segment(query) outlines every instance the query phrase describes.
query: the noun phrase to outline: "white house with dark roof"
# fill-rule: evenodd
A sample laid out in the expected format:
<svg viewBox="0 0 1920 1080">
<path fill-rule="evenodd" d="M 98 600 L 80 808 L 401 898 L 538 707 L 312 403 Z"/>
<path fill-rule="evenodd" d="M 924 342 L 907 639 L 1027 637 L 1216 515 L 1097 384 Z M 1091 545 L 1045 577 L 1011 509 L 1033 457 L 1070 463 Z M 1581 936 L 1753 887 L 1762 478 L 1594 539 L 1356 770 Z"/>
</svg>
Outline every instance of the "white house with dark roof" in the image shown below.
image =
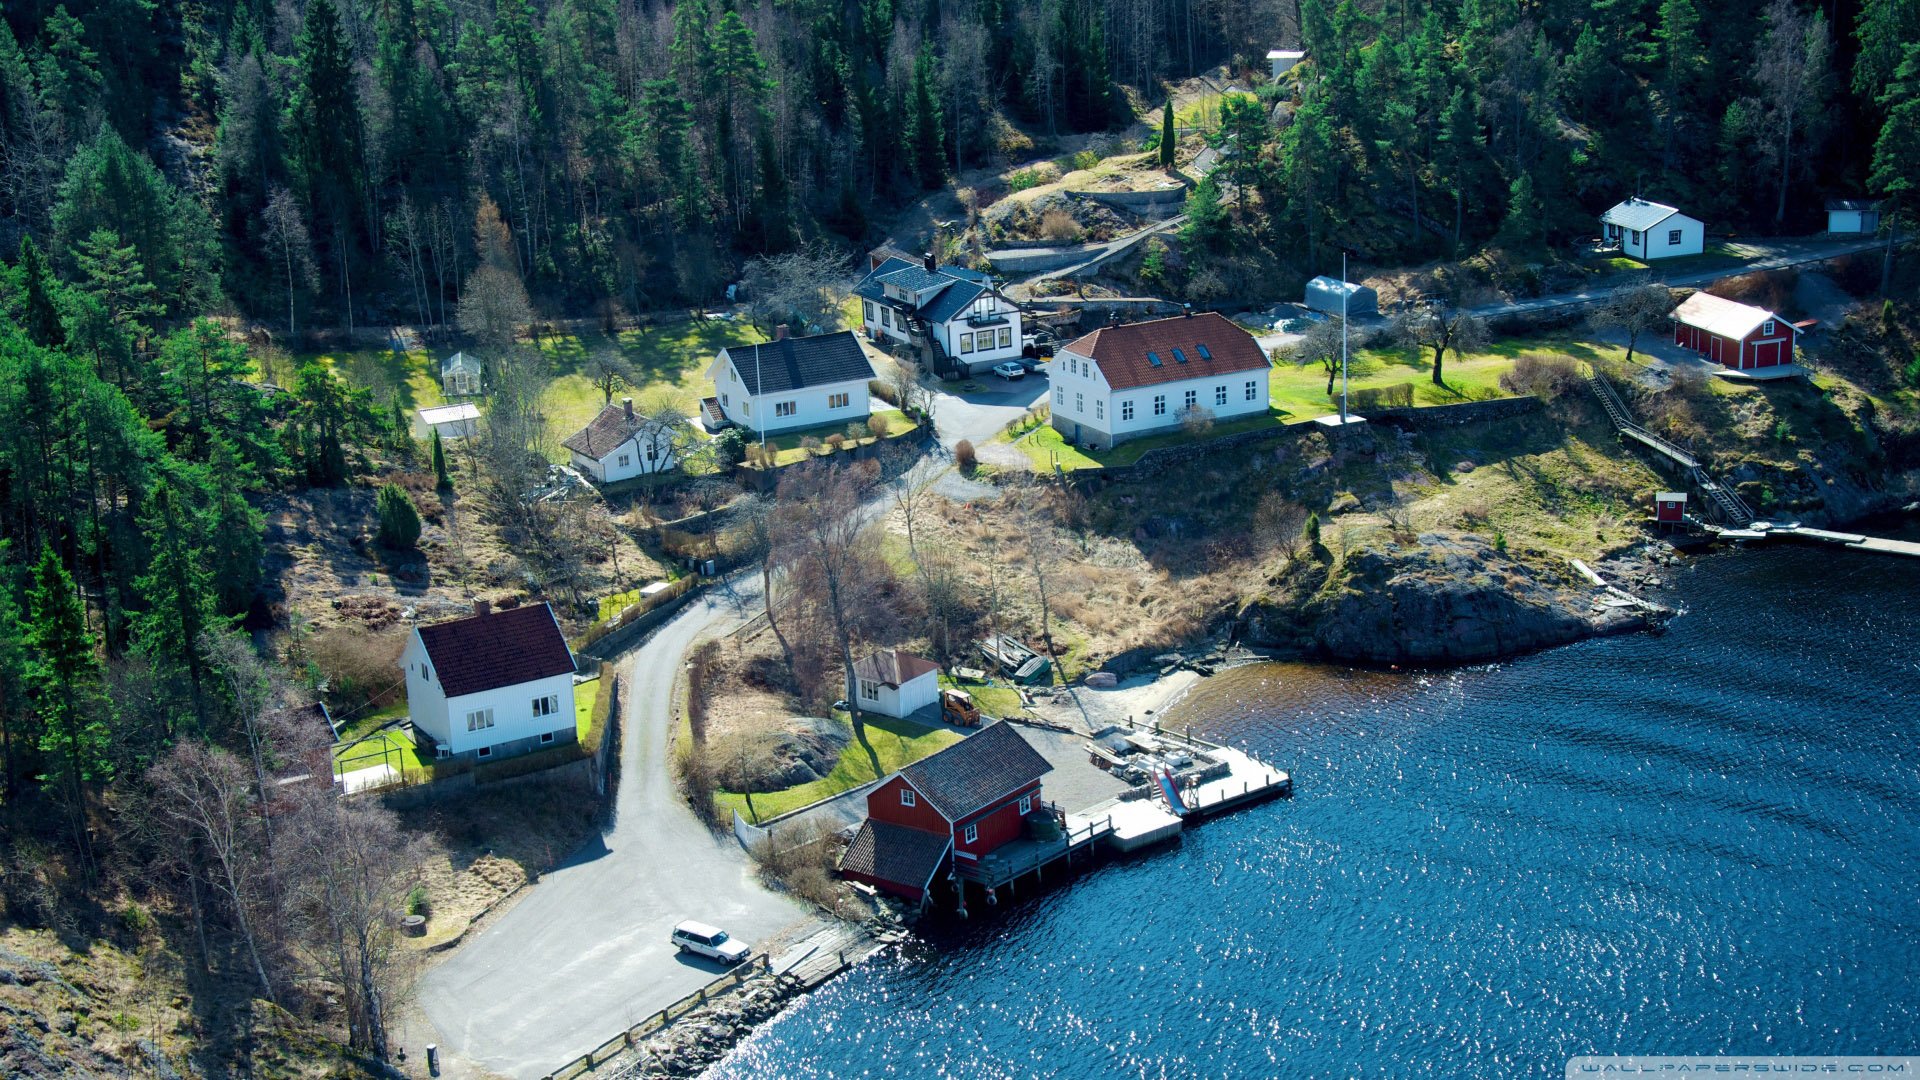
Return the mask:
<svg viewBox="0 0 1920 1080">
<path fill-rule="evenodd" d="M 1600 217 L 1604 240 L 1611 245 L 1617 245 L 1623 254 L 1644 261 L 1703 253 L 1704 247 L 1704 223 L 1672 207 L 1633 196 L 1609 209 Z"/>
<path fill-rule="evenodd" d="M 688 418 L 671 414 L 651 415 L 636 412 L 630 397 L 615 405 L 608 405 L 585 427 L 561 442 L 569 450 L 574 467 L 602 484 L 669 470 L 677 466 L 678 447 L 691 432 Z"/>
<path fill-rule="evenodd" d="M 974 375 L 1006 360 L 1018 358 L 1023 350 L 1021 316 L 1016 305 L 999 292 L 985 274 L 958 266 L 940 267 L 930 254 L 917 263 L 895 256 L 884 258 L 853 290 L 861 298 L 863 330 L 875 342 L 919 345 L 922 339 L 931 337 L 951 366 Z"/>
<path fill-rule="evenodd" d="M 938 675 L 939 664 L 913 653 L 896 649 L 881 649 L 854 664 L 854 685 L 848 687 L 849 696 L 854 698 L 862 711 L 897 718 L 904 718 L 925 707 L 935 704 L 939 699 Z"/>
<path fill-rule="evenodd" d="M 1268 412 L 1271 361 L 1249 333 L 1217 313 L 1210 312 L 1100 328 L 1061 348 L 1047 364 L 1052 390 L 1050 425 L 1074 443 L 1102 450 L 1138 436 L 1176 427 L 1197 411 L 1222 422 Z"/>
<path fill-rule="evenodd" d="M 423 753 L 437 757 L 491 759 L 576 740 L 574 688 L 575 659 L 548 603 L 541 603 L 494 611 L 486 601 L 476 601 L 474 615 L 413 628 L 398 662 L 404 672 L 415 741 Z"/>
<path fill-rule="evenodd" d="M 851 331 L 796 338 L 785 336 L 784 327 L 775 341 L 758 345 L 736 346 L 721 350 L 706 374 L 715 387 L 715 400 L 725 419 L 757 435 L 865 420 L 870 410 L 868 383 L 876 377 L 861 343 Z"/>
</svg>

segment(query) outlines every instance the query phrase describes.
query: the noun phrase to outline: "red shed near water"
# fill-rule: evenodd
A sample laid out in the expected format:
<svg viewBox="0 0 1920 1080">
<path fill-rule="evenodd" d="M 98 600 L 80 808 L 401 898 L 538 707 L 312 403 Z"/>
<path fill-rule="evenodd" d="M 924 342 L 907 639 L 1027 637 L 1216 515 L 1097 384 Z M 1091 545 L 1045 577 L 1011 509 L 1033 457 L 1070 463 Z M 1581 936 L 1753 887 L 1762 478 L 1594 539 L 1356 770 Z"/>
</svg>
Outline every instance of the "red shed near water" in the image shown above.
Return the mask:
<svg viewBox="0 0 1920 1080">
<path fill-rule="evenodd" d="M 1772 312 L 1699 291 L 1674 309 L 1675 344 L 1691 349 L 1728 368 L 1743 371 L 1793 364 L 1795 339 L 1801 329 Z"/>
<path fill-rule="evenodd" d="M 1654 517 L 1657 522 L 1664 524 L 1679 524 L 1683 522 L 1688 495 L 1683 492 L 1657 492 L 1654 498 Z"/>
</svg>

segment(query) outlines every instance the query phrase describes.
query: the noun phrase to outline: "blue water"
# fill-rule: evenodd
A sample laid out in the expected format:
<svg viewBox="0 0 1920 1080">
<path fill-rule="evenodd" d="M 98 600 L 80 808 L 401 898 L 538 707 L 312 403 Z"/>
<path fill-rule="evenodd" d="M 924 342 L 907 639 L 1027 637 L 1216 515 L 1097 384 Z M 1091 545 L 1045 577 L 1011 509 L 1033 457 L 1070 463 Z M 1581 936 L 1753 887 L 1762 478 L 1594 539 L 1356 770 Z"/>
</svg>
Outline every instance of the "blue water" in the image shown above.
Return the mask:
<svg viewBox="0 0 1920 1080">
<path fill-rule="evenodd" d="M 969 1077 L 1562 1076 L 1567 1057 L 1587 1053 L 1899 1053 L 1920 1045 L 1920 562 L 1786 547 L 1704 559 L 1672 574 L 1669 596 L 1690 608 L 1666 634 L 1594 641 L 1493 667 L 1424 676 L 1345 672 L 1303 665 L 1268 665 L 1220 675 L 1170 716 L 1293 769 L 1296 796 L 1204 824 L 1173 845 L 956 927 L 929 929 L 926 942 L 837 979 L 758 1032 L 713 1072 L 720 1077 L 964 1076 Z"/>
</svg>

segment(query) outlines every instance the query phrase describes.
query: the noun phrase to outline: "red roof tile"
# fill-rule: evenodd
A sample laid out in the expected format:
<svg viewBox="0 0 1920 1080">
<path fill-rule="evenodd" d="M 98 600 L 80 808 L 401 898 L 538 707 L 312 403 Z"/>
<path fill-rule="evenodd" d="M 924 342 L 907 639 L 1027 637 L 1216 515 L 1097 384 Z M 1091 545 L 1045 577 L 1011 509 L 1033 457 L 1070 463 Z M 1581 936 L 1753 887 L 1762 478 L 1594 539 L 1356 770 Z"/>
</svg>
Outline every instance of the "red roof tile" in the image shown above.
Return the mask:
<svg viewBox="0 0 1920 1080">
<path fill-rule="evenodd" d="M 548 604 L 542 603 L 484 613 L 417 628 L 436 677 L 449 699 L 563 674 L 572 674 L 576 669 L 575 660 Z"/>
<path fill-rule="evenodd" d="M 1215 312 L 1099 328 L 1070 343 L 1063 349 L 1094 360 L 1111 387 L 1120 390 L 1267 368 L 1271 361 L 1249 333 Z M 1161 362 L 1155 366 L 1148 353 L 1156 354 Z M 1173 354 L 1179 348 L 1185 363 Z"/>
</svg>

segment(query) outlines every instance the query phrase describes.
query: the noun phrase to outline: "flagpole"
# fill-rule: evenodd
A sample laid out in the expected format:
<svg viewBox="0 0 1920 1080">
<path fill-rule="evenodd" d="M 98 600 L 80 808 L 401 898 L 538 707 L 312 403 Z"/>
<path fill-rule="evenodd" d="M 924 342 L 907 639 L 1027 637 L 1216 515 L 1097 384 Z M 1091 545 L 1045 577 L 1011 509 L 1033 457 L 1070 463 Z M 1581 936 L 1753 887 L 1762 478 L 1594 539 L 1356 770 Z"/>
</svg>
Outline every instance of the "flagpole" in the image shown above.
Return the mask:
<svg viewBox="0 0 1920 1080">
<path fill-rule="evenodd" d="M 1340 413 L 1342 427 L 1348 422 L 1348 299 L 1349 289 L 1347 281 L 1347 255 L 1343 250 L 1341 287 L 1342 293 L 1342 341 L 1341 374 L 1342 383 Z"/>
</svg>

